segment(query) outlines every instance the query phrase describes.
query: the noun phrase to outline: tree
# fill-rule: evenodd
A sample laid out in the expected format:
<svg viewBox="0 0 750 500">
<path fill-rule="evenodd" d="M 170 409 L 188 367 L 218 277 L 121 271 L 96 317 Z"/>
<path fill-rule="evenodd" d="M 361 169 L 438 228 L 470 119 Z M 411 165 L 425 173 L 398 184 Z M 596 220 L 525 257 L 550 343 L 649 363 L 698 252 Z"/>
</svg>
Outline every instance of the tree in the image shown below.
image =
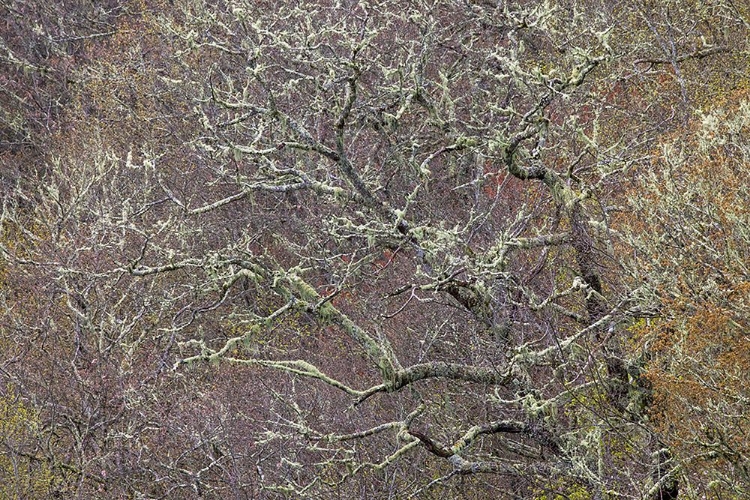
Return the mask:
<svg viewBox="0 0 750 500">
<path fill-rule="evenodd" d="M 11 387 L 7 387 L 0 399 L 0 435 L 3 439 L 0 443 L 0 477 L 2 481 L 0 492 L 4 498 L 47 498 L 56 480 L 49 467 L 44 461 L 37 458 L 36 453 L 39 446 L 39 421 L 38 414 L 23 402 L 18 400 L 17 392 Z"/>
<path fill-rule="evenodd" d="M 3 247 L 9 270 L 8 286 L 24 293 L 27 315 L 7 307 L 3 333 L 42 341 L 13 372 L 30 394 L 46 394 L 43 416 L 56 440 L 46 451 L 49 464 L 64 464 L 69 491 L 85 495 L 168 497 L 318 496 L 482 496 L 498 485 L 517 498 L 671 497 L 678 489 L 668 432 L 647 421 L 650 390 L 638 370 L 643 361 L 627 352 L 631 324 L 653 311 L 640 284 L 623 279 L 621 227 L 611 227 L 626 190 L 621 181 L 653 153 L 653 141 L 683 124 L 703 72 L 691 65 L 739 50 L 746 27 L 723 21 L 743 18 L 729 5 L 613 6 L 611 2 L 411 2 L 396 9 L 387 2 L 231 2 L 176 2 L 175 8 L 151 9 L 149 5 L 118 20 L 116 32 L 89 48 L 96 61 L 74 72 L 77 86 L 35 181 L 23 184 L 3 210 L 4 230 L 21 236 Z"/>
<path fill-rule="evenodd" d="M 632 230 L 634 275 L 645 282 L 655 317 L 638 323 L 639 345 L 647 359 L 647 377 L 654 390 L 653 420 L 667 444 L 679 452 L 679 468 L 696 495 L 747 496 L 749 484 L 747 399 L 749 351 L 747 345 L 749 311 L 747 301 L 750 284 L 747 263 L 750 193 L 743 177 L 748 165 L 746 136 L 750 119 L 746 90 L 698 116 L 689 131 L 663 143 L 656 158 L 657 166 L 638 180 L 632 202 L 641 223 Z"/>
</svg>

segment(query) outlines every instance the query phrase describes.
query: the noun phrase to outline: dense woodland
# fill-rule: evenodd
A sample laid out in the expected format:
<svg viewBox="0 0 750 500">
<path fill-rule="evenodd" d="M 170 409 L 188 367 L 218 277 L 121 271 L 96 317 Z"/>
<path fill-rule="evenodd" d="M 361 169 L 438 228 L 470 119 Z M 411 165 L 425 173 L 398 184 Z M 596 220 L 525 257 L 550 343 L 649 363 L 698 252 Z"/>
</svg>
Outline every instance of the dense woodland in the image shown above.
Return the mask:
<svg viewBox="0 0 750 500">
<path fill-rule="evenodd" d="M 750 5 L 746 0 L 321 0 L 72 0 L 68 1 L 0 0 L 0 499 L 232 499 L 279 498 L 615 500 L 747 499 L 750 495 Z"/>
</svg>

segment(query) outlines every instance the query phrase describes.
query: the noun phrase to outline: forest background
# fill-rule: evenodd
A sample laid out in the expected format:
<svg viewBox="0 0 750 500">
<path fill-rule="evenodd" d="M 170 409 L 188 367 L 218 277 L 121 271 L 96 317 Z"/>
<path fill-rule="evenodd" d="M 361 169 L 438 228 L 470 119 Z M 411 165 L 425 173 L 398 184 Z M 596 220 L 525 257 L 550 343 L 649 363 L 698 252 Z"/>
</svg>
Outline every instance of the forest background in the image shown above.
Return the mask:
<svg viewBox="0 0 750 500">
<path fill-rule="evenodd" d="M 426 0 L 404 1 L 121 0 L 49 2 L 2 0 L 0 10 L 0 498 L 294 498 L 741 499 L 750 497 L 750 31 L 750 6 L 745 0 Z"/>
</svg>

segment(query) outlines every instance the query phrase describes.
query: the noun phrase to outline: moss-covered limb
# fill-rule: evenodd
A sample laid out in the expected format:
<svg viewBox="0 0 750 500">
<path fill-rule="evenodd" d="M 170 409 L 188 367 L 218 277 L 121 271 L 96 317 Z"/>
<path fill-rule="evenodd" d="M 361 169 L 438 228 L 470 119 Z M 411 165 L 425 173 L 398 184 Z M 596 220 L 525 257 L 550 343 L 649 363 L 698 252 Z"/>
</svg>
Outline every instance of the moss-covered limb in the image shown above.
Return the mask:
<svg viewBox="0 0 750 500">
<path fill-rule="evenodd" d="M 372 193 L 359 176 L 347 156 L 344 135 L 347 121 L 356 97 L 357 83 L 356 76 L 351 76 L 348 80 L 344 106 L 335 124 L 336 144 L 336 150 L 330 148 L 316 139 L 299 123 L 289 116 L 285 116 L 284 120 L 301 142 L 297 143 L 282 143 L 293 148 L 314 151 L 337 165 L 356 192 L 366 204 L 380 212 L 391 213 Z"/>
<path fill-rule="evenodd" d="M 618 310 L 614 310 L 588 326 L 560 340 L 554 345 L 537 351 L 533 350 L 531 345 L 523 345 L 515 349 L 514 354 L 508 368 L 503 371 L 471 365 L 466 365 L 437 361 L 415 365 L 398 370 L 394 374 L 393 383 L 376 386 L 362 392 L 363 400 L 379 392 L 394 391 L 421 381 L 438 378 L 471 382 L 499 386 L 503 386 L 509 384 L 515 376 L 513 365 L 529 367 L 539 364 L 547 364 L 550 357 L 554 356 L 569 349 L 580 340 L 617 317 Z M 559 396 L 563 399 L 569 396 L 576 389 L 572 389 Z"/>
<path fill-rule="evenodd" d="M 375 394 L 396 391 L 419 382 L 434 379 L 445 379 L 500 386 L 508 385 L 513 377 L 510 369 L 503 372 L 483 367 L 436 361 L 415 365 L 401 369 L 394 374 L 394 378 L 392 382 L 374 386 L 363 391 L 355 405 L 360 404 Z"/>
<path fill-rule="evenodd" d="M 460 304 L 482 321 L 487 321 L 489 312 L 487 308 L 492 299 L 488 290 L 479 284 L 477 276 L 503 277 L 507 262 L 512 252 L 519 249 L 525 249 L 556 246 L 568 244 L 571 238 L 569 233 L 541 234 L 535 237 L 516 237 L 505 234 L 491 247 L 482 254 L 478 255 L 472 254 L 472 259 L 465 259 L 467 267 L 460 267 L 449 276 L 440 278 L 434 282 L 412 287 L 424 291 L 434 290 L 448 293 Z M 573 291 L 581 289 L 574 286 L 572 290 L 560 293 L 551 298 L 538 308 L 557 306 L 552 301 L 563 297 Z M 428 248 L 427 231 L 413 231 L 421 245 Z M 564 311 L 569 316 L 579 318 L 575 313 Z M 457 278 L 463 274 L 469 274 L 468 278 L 462 279 Z M 409 287 L 401 289 L 405 292 Z"/>
<path fill-rule="evenodd" d="M 408 432 L 410 436 L 417 438 L 430 453 L 442 458 L 448 458 L 454 454 L 448 447 L 436 440 L 427 436 L 421 432 L 414 430 L 409 430 Z"/>
<path fill-rule="evenodd" d="M 433 454 L 446 458 L 462 455 L 480 436 L 498 434 L 521 434 L 539 443 L 543 448 L 552 450 L 556 455 L 561 452 L 560 448 L 551 432 L 539 425 L 515 420 L 501 420 L 481 425 L 477 425 L 470 428 L 450 446 L 443 445 L 419 433 L 411 431 L 411 434 L 418 438 Z M 516 447 L 509 443 L 511 448 L 518 448 L 522 455 L 537 457 L 539 452 L 521 444 Z"/>
<path fill-rule="evenodd" d="M 350 387 L 344 383 L 327 375 L 315 365 L 304 360 L 275 361 L 271 360 L 237 358 L 224 356 L 222 359 L 234 363 L 253 366 L 260 366 L 298 375 L 318 380 L 324 383 L 341 390 L 354 397 L 361 397 L 365 392 Z"/>
<path fill-rule="evenodd" d="M 402 420 L 385 423 L 366 430 L 348 434 L 338 435 L 330 435 L 326 437 L 330 441 L 344 441 L 355 440 L 374 435 L 392 429 L 399 429 L 399 437 L 403 437 L 404 433 L 408 433 L 408 428 L 417 417 L 423 413 L 426 408 L 425 404 L 420 404 Z"/>
<path fill-rule="evenodd" d="M 549 174 L 547 169 L 540 165 L 529 167 L 522 166 L 517 160 L 516 155 L 518 149 L 521 143 L 537 135 L 537 131 L 533 126 L 528 126 L 522 131 L 515 135 L 503 149 L 503 160 L 509 173 L 520 180 L 544 180 Z"/>
<path fill-rule="evenodd" d="M 293 141 L 287 141 L 280 143 L 285 147 L 306 151 L 314 152 L 322 156 L 335 163 L 341 161 L 340 155 L 334 150 L 312 138 L 312 137 L 306 129 L 290 118 L 289 127 L 297 136 L 299 142 Z"/>
<path fill-rule="evenodd" d="M 488 308 L 489 301 L 486 294 L 480 293 L 474 283 L 469 282 L 462 280 L 457 280 L 453 279 L 443 284 L 436 289 L 447 293 L 451 296 L 462 306 L 473 314 L 478 319 L 486 323 L 490 323 L 490 316 Z"/>
<path fill-rule="evenodd" d="M 302 308 L 316 314 L 322 320 L 340 326 L 356 342 L 379 369 L 387 387 L 393 386 L 396 372 L 400 367 L 393 351 L 377 341 L 324 298 L 299 276 L 299 270 L 293 270 L 279 275 L 271 287 L 287 300 L 286 304 L 277 309 L 273 313 L 254 322 L 258 326 L 266 325 L 275 320 L 294 308 Z M 245 340 L 245 335 L 230 338 L 219 350 L 210 349 L 202 341 L 194 340 L 184 344 L 186 346 L 192 345 L 198 348 L 200 352 L 177 362 L 175 369 L 184 364 L 199 361 L 209 361 L 224 360 L 236 363 L 268 367 L 316 379 L 340 389 L 357 398 L 364 398 L 371 390 L 362 391 L 351 388 L 344 383 L 329 377 L 313 364 L 303 360 L 281 361 L 236 358 L 228 355 Z M 245 266 L 250 265 L 255 270 L 243 269 L 237 273 L 225 285 L 224 293 L 241 277 L 246 275 L 254 279 L 269 273 L 259 267 L 245 262 Z"/>
<path fill-rule="evenodd" d="M 583 84 L 586 77 L 603 59 L 599 58 L 587 59 L 582 63 L 575 67 L 566 80 L 554 79 L 547 82 L 549 90 L 539 97 L 535 103 L 523 116 L 520 122 L 519 131 L 508 140 L 503 147 L 502 154 L 503 161 L 509 173 L 520 180 L 540 180 L 554 192 L 559 189 L 561 178 L 557 173 L 538 162 L 532 162 L 527 166 L 523 166 L 519 163 L 516 154 L 522 143 L 534 137 L 544 138 L 547 132 L 548 122 L 543 116 L 544 112 L 557 96 L 576 89 Z"/>
<path fill-rule="evenodd" d="M 356 440 L 375 435 L 388 430 L 401 428 L 402 422 L 398 421 L 396 422 L 388 422 L 366 430 L 349 434 L 328 436 L 328 439 L 332 441 L 343 441 Z"/>
<path fill-rule="evenodd" d="M 564 210 L 570 222 L 571 232 L 564 238 L 574 249 L 576 253 L 576 261 L 583 280 L 594 293 L 588 294 L 586 298 L 587 309 L 590 321 L 596 322 L 602 315 L 606 314 L 607 307 L 606 302 L 603 298 L 601 281 L 594 246 L 594 240 L 588 232 L 588 219 L 583 212 L 581 201 L 587 196 L 587 192 L 578 193 L 563 181 L 562 177 L 548 168 L 538 165 L 527 167 L 521 167 L 513 156 L 514 149 L 507 149 L 506 166 L 511 174 L 523 180 L 535 179 L 543 182 L 548 188 L 556 204 Z M 516 138 L 520 140 L 532 137 L 534 133 L 528 133 Z"/>
<path fill-rule="evenodd" d="M 184 261 L 151 267 L 147 266 L 136 266 L 134 263 L 128 270 L 132 275 L 141 277 L 145 276 L 174 271 L 190 267 L 196 267 L 200 266 L 202 262 L 197 259 L 188 259 Z"/>
<path fill-rule="evenodd" d="M 353 73 L 347 80 L 345 95 L 344 100 L 344 104 L 334 125 L 337 132 L 337 147 L 339 154 L 343 156 L 344 150 L 344 134 L 345 126 L 350 117 L 350 114 L 357 97 L 357 82 L 360 72 L 355 63 L 351 61 Z"/>
<path fill-rule="evenodd" d="M 586 289 L 586 284 L 577 276 L 568 288 L 561 291 L 553 290 L 548 296 L 541 300 L 534 291 L 525 286 L 519 285 L 518 288 L 527 300 L 526 306 L 535 311 L 539 311 L 547 308 L 551 308 L 581 322 L 585 319 L 582 315 L 558 305 L 556 302 L 575 293 Z"/>
<path fill-rule="evenodd" d="M 325 301 L 315 289 L 301 278 L 298 273 L 293 271 L 288 273 L 286 277 L 289 284 L 299 296 L 301 300 L 307 303 L 309 308 L 322 320 L 335 324 L 343 329 L 362 349 L 364 353 L 378 368 L 385 383 L 390 384 L 395 380 L 395 374 L 399 368 L 400 364 L 391 350 L 385 348 L 369 334 L 329 302 Z"/>
<path fill-rule="evenodd" d="M 429 379 L 440 378 L 465 381 L 491 385 L 507 385 L 512 377 L 510 370 L 503 372 L 493 368 L 436 361 L 411 366 L 398 371 L 395 375 L 395 381 L 389 390 L 397 390 L 420 381 Z"/>
<path fill-rule="evenodd" d="M 278 273 L 271 287 L 288 302 L 274 311 L 271 315 L 257 319 L 254 324 L 263 325 L 275 320 L 293 308 L 304 309 L 315 314 L 323 321 L 339 326 L 362 348 L 363 352 L 378 368 L 387 387 L 394 386 L 395 376 L 400 367 L 393 350 L 388 347 L 386 337 L 377 340 L 370 335 L 334 306 L 327 298 L 323 297 L 300 276 L 300 269 Z M 246 338 L 242 335 L 231 338 L 218 350 L 208 348 L 202 341 L 197 340 L 184 344 L 198 346 L 200 353 L 179 361 L 175 366 L 196 361 L 225 359 L 233 362 L 266 366 L 318 379 L 357 397 L 362 397 L 370 392 L 355 390 L 338 381 L 328 377 L 314 366 L 302 360 L 287 362 L 277 362 L 253 359 L 244 360 L 226 356 Z M 242 277 L 249 277 L 253 280 L 269 276 L 269 271 L 253 263 L 236 261 L 226 261 L 243 266 L 241 270 L 233 275 L 223 286 L 223 297 L 227 294 L 232 285 Z M 149 269 L 143 274 L 151 274 L 172 269 Z"/>
<path fill-rule="evenodd" d="M 415 440 L 403 445 L 395 452 L 388 456 L 383 460 L 379 463 L 374 465 L 374 470 L 382 470 L 396 462 L 399 459 L 405 455 L 419 444 L 419 441 Z"/>
<path fill-rule="evenodd" d="M 523 467 L 519 464 L 515 465 L 506 462 L 494 461 L 471 461 L 464 458 L 459 455 L 455 454 L 448 458 L 456 473 L 461 474 L 489 474 L 512 475 L 517 475 L 523 471 L 529 473 L 529 467 Z"/>
<path fill-rule="evenodd" d="M 550 190 L 557 203 L 563 206 L 570 206 L 580 197 L 573 194 L 572 190 L 563 183 L 563 178 L 556 172 L 537 161 L 530 161 L 528 165 L 522 166 L 517 156 L 518 150 L 522 143 L 537 136 L 541 140 L 545 139 L 549 125 L 548 120 L 543 116 L 545 111 L 556 97 L 565 93 L 574 91 L 583 84 L 587 76 L 605 59 L 599 56 L 598 58 L 587 58 L 573 69 L 570 74 L 565 80 L 555 79 L 546 82 L 549 90 L 541 95 L 523 116 L 519 125 L 519 131 L 504 143 L 501 156 L 504 164 L 509 173 L 520 180 L 538 180 L 543 182 Z"/>
<path fill-rule="evenodd" d="M 551 295 L 540 301 L 534 292 L 526 287 L 519 287 L 519 289 L 527 301 L 523 303 L 511 299 L 511 303 L 521 306 L 525 306 L 535 311 L 541 311 L 545 309 L 549 309 L 554 311 L 575 321 L 580 324 L 584 324 L 588 322 L 588 318 L 586 314 L 582 314 L 559 304 L 554 301 L 569 295 L 574 292 L 580 290 L 580 288 L 571 287 L 561 292 L 554 291 Z"/>
<path fill-rule="evenodd" d="M 591 321 L 596 321 L 607 313 L 608 307 L 603 295 L 603 291 L 594 240 L 588 232 L 586 216 L 582 212 L 581 204 L 576 204 L 570 211 L 572 245 L 576 252 L 576 262 L 581 273 L 583 280 L 593 293 L 586 294 L 586 307 Z"/>
<path fill-rule="evenodd" d="M 200 266 L 202 262 L 200 259 L 191 258 L 158 266 L 145 266 L 141 265 L 150 244 L 150 239 L 146 237 L 140 249 L 138 257 L 132 260 L 125 268 L 116 270 L 118 272 L 126 272 L 132 275 L 141 277 L 163 273 L 174 271 L 190 267 Z"/>
<path fill-rule="evenodd" d="M 395 430 L 399 445 L 395 452 L 387 456 L 381 462 L 365 462 L 357 464 L 348 458 L 332 458 L 319 465 L 332 465 L 338 462 L 346 462 L 348 471 L 339 481 L 331 484 L 337 486 L 343 483 L 346 479 L 358 474 L 365 469 L 382 470 L 402 459 L 405 455 L 419 445 L 419 441 L 409 434 L 408 428 L 417 417 L 424 412 L 426 406 L 420 405 L 400 421 L 389 422 L 366 430 L 349 434 L 316 436 L 316 440 L 320 439 L 330 443 L 351 441 L 373 436 L 391 430 Z M 307 435 L 315 434 L 306 426 L 301 431 Z M 301 490 L 294 488 L 284 491 L 305 491 L 310 485 Z M 318 448 L 317 444 L 312 448 Z"/>
<path fill-rule="evenodd" d="M 198 215 L 207 212 L 211 211 L 237 201 L 241 200 L 245 198 L 250 194 L 250 190 L 244 190 L 240 192 L 225 198 L 202 206 L 194 209 L 191 209 L 187 212 L 191 215 Z"/>
<path fill-rule="evenodd" d="M 219 360 L 249 366 L 258 366 L 315 379 L 341 390 L 354 397 L 360 398 L 367 394 L 367 391 L 363 391 L 352 388 L 342 382 L 327 375 L 315 365 L 304 360 L 271 360 L 252 358 L 237 358 L 226 354 L 245 338 L 237 337 L 229 340 L 222 349 L 215 351 L 208 349 L 203 342 L 194 340 L 183 344 L 187 346 L 195 346 L 200 349 L 201 353 L 179 360 L 172 369 L 177 369 L 181 366 L 203 361 L 215 361 Z"/>
<path fill-rule="evenodd" d="M 528 433 L 531 427 L 526 423 L 514 420 L 501 420 L 482 425 L 477 425 L 472 427 L 463 434 L 449 449 L 451 455 L 460 454 L 474 442 L 479 436 L 491 434 L 506 433 L 513 434 Z"/>
<path fill-rule="evenodd" d="M 345 190 L 340 187 L 334 187 L 313 179 L 299 172 L 300 178 L 306 178 L 307 183 L 317 191 L 332 194 L 339 200 L 353 200 L 374 211 L 404 234 L 410 224 L 403 219 L 403 214 L 375 196 L 372 190 L 364 182 L 345 152 L 344 133 L 346 120 L 340 123 L 340 128 L 336 128 L 337 149 L 334 150 L 314 139 L 304 128 L 291 118 L 286 118 L 290 128 L 297 136 L 300 142 L 292 141 L 284 141 L 278 146 L 298 150 L 315 152 L 337 165 L 353 189 Z M 356 95 L 356 81 L 352 79 L 350 86 L 353 90 L 348 91 L 346 98 L 347 102 L 352 101 Z"/>
<path fill-rule="evenodd" d="M 527 249 L 562 245 L 570 243 L 572 237 L 567 233 L 555 233 L 553 234 L 541 235 L 533 237 L 519 237 L 508 240 L 505 245 L 522 249 Z"/>
</svg>

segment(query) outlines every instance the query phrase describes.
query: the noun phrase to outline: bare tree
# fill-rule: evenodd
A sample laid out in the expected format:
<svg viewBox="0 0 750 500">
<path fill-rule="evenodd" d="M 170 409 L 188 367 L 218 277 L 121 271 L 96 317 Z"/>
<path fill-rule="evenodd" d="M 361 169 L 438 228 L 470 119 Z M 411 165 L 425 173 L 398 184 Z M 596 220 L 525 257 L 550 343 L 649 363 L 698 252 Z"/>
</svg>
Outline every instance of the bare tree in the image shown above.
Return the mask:
<svg viewBox="0 0 750 500">
<path fill-rule="evenodd" d="M 640 286 L 622 278 L 622 240 L 612 217 L 625 203 L 623 180 L 651 157 L 653 139 L 683 123 L 699 93 L 695 86 L 715 73 L 691 71 L 693 63 L 733 51 L 739 39 L 709 29 L 712 19 L 742 19 L 731 7 L 658 9 L 602 2 L 410 2 L 397 8 L 388 2 L 232 2 L 185 2 L 132 16 L 99 50 L 97 63 L 79 72 L 80 85 L 38 191 L 18 190 L 27 207 L 7 204 L 3 221 L 22 236 L 3 248 L 19 290 L 37 282 L 34 318 L 9 315 L 8 324 L 44 340 L 56 333 L 54 354 L 32 357 L 50 378 L 66 376 L 72 393 L 57 395 L 47 417 L 67 443 L 50 446 L 48 455 L 67 463 L 78 493 L 123 491 L 151 498 L 289 496 L 427 497 L 456 492 L 479 498 L 501 485 L 511 497 L 674 498 L 679 486 L 669 446 L 647 419 L 650 392 L 626 343 L 632 321 L 653 314 Z M 75 449 L 75 459 L 58 457 L 61 449 Z"/>
</svg>

